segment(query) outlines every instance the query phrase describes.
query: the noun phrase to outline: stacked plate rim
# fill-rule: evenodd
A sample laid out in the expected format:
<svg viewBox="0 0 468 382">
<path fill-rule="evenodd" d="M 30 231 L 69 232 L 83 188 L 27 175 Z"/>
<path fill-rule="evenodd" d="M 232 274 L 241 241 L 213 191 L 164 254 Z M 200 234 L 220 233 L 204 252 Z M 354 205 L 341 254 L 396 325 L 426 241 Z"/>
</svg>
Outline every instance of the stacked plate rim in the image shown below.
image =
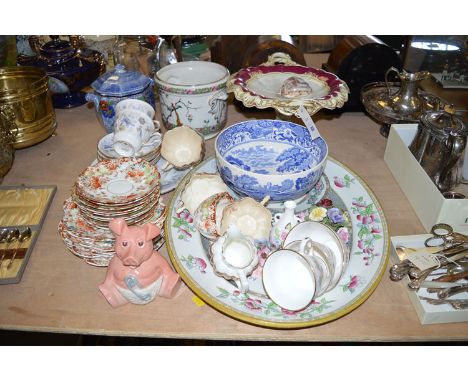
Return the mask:
<svg viewBox="0 0 468 382">
<path fill-rule="evenodd" d="M 133 158 L 122 158 L 102 161 L 88 167 L 79 175 L 72 189 L 71 197 L 64 202 L 64 217 L 60 222 L 58 228 L 60 234 L 70 252 L 84 259 L 89 264 L 100 266 L 106 266 L 115 254 L 114 247 L 115 240 L 113 234 L 108 227 L 109 222 L 116 217 L 124 218 L 128 225 L 151 223 L 155 224 L 162 229 L 167 212 L 166 207 L 160 196 L 160 176 L 156 167 L 141 159 Z"/>
</svg>

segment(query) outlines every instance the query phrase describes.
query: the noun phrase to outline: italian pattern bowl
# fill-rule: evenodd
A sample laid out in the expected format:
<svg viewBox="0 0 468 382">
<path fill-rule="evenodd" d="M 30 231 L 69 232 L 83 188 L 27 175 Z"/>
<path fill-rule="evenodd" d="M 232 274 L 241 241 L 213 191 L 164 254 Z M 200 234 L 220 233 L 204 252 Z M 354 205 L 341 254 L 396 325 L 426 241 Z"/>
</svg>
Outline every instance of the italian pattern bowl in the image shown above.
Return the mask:
<svg viewBox="0 0 468 382">
<path fill-rule="evenodd" d="M 232 190 L 241 195 L 249 196 L 259 201 L 268 195 L 272 201 L 282 201 L 299 199 L 310 191 L 319 180 L 324 170 L 328 153 L 328 147 L 325 141 L 320 137 L 314 140 L 307 129 L 303 126 L 290 122 L 278 120 L 249 120 L 229 126 L 220 133 L 216 139 L 215 146 L 215 151 L 217 166 L 222 179 Z"/>
</svg>

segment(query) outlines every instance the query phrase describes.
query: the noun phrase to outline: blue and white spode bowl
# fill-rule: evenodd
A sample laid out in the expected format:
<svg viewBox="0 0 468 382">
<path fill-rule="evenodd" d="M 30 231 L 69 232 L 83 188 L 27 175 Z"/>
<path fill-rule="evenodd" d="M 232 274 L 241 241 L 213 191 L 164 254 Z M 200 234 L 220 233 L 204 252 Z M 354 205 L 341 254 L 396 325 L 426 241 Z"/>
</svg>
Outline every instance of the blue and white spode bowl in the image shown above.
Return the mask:
<svg viewBox="0 0 468 382">
<path fill-rule="evenodd" d="M 224 182 L 233 190 L 239 194 L 249 196 L 259 201 L 268 195 L 272 201 L 297 200 L 310 191 L 319 180 L 324 170 L 328 153 L 328 147 L 326 143 L 321 137 L 313 140 L 308 130 L 303 126 L 290 122 L 278 120 L 250 120 L 229 126 L 218 135 L 215 144 L 215 151 L 218 170 Z"/>
</svg>

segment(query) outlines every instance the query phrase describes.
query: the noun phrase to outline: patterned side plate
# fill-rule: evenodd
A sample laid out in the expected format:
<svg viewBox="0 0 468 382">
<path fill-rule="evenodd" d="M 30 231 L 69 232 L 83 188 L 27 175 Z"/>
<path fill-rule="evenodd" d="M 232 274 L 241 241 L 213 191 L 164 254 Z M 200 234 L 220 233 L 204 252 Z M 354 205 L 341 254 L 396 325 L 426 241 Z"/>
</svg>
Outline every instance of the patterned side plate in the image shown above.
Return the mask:
<svg viewBox="0 0 468 382">
<path fill-rule="evenodd" d="M 209 261 L 203 241 L 193 224 L 193 219 L 186 210 L 177 212 L 181 191 L 193 173 L 204 172 L 216 172 L 215 158 L 211 157 L 202 163 L 183 179 L 176 190 L 171 202 L 165 224 L 165 234 L 168 251 L 172 262 L 179 274 L 194 293 L 214 308 L 234 318 L 256 325 L 277 328 L 296 328 L 313 326 L 334 320 L 350 312 L 364 302 L 377 286 L 385 270 L 389 253 L 389 243 L 387 226 L 383 212 L 374 194 L 359 176 L 332 158 L 328 158 L 325 173 L 331 184 L 328 192 L 335 198 L 341 199 L 347 209 L 352 225 L 350 242 L 351 246 L 351 259 L 346 271 L 334 289 L 321 296 L 305 309 L 297 312 L 288 311 L 279 307 L 269 299 L 257 293 L 241 293 L 237 287 L 226 280 L 215 275 Z M 254 273 L 253 277 L 261 278 L 261 272 Z M 310 210 L 314 210 L 317 206 L 310 203 Z M 322 202 L 329 201 L 325 197 Z"/>
<path fill-rule="evenodd" d="M 102 161 L 90 166 L 83 171 L 78 178 L 75 184 L 77 194 L 81 195 L 85 198 L 100 203 L 127 203 L 143 197 L 152 192 L 154 188 L 158 186 L 160 177 L 156 167 L 145 161 L 134 158 L 121 158 L 118 159 Z"/>
</svg>

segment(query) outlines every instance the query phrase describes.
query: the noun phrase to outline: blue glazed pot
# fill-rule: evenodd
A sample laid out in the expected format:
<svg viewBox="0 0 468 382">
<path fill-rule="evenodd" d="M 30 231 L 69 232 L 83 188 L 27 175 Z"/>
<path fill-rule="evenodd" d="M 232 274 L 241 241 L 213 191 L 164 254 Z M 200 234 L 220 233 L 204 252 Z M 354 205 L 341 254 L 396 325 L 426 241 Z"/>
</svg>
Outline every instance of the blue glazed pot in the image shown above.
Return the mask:
<svg viewBox="0 0 468 382">
<path fill-rule="evenodd" d="M 39 47 L 35 47 L 37 55 L 32 57 L 22 56 L 18 56 L 18 64 L 22 66 L 35 66 L 44 70 L 47 74 L 49 78 L 49 88 L 52 94 L 52 100 L 54 108 L 70 108 L 86 104 L 85 93 L 80 91 L 91 84 L 101 73 L 105 68 L 102 54 L 97 51 L 89 49 L 76 49 L 69 41 L 61 40 L 56 36 L 51 36 L 53 40 Z"/>
<path fill-rule="evenodd" d="M 220 133 L 216 139 L 215 150 L 217 166 L 222 179 L 228 186 L 240 195 L 249 196 L 259 201 L 268 195 L 272 201 L 282 201 L 299 199 L 311 190 L 318 181 L 324 170 L 328 153 L 328 146 L 322 138 L 313 139 L 306 127 L 290 122 L 275 120 L 250 120 L 229 126 Z"/>
<path fill-rule="evenodd" d="M 86 101 L 94 103 L 98 119 L 109 133 L 114 132 L 115 112 L 115 107 L 119 101 L 129 98 L 143 100 L 155 108 L 154 91 L 153 89 L 154 81 L 150 78 L 139 72 L 126 70 L 125 66 L 119 64 L 112 70 L 104 74 L 91 84 L 95 92 L 86 94 Z"/>
</svg>

